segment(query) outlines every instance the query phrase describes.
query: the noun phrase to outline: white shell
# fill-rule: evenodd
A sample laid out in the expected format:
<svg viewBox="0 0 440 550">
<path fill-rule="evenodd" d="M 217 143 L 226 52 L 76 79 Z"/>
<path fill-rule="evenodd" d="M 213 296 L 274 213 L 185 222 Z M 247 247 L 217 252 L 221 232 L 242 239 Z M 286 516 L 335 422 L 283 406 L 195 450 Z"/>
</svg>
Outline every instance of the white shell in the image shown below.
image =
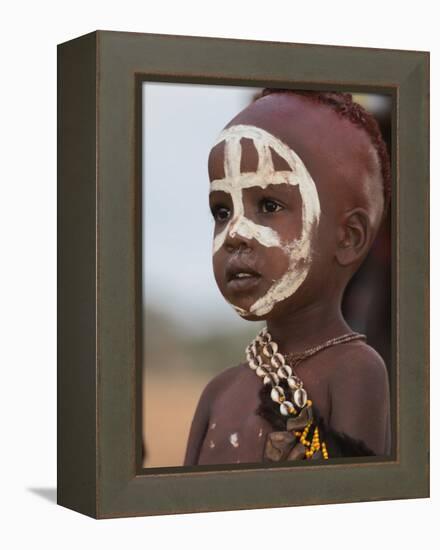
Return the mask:
<svg viewBox="0 0 440 550">
<path fill-rule="evenodd" d="M 280 406 L 280 411 L 282 415 L 287 416 L 290 414 L 289 409 L 293 408 L 293 404 L 292 403 L 288 401 L 284 401 Z"/>
<path fill-rule="evenodd" d="M 278 375 L 282 378 L 287 378 L 291 376 L 292 374 L 292 370 L 290 366 L 288 365 L 284 365 L 278 369 Z"/>
<path fill-rule="evenodd" d="M 265 367 L 266 366 L 262 365 L 256 368 L 256 374 L 260 377 L 266 376 L 269 372 Z"/>
<path fill-rule="evenodd" d="M 306 391 L 302 388 L 298 388 L 294 393 L 294 401 L 296 405 L 300 408 L 302 408 L 306 405 L 307 399 L 307 395 Z"/>
<path fill-rule="evenodd" d="M 292 377 L 288 377 L 287 382 L 290 388 L 294 390 L 295 390 L 299 387 L 297 381 Z"/>
<path fill-rule="evenodd" d="M 272 341 L 268 343 L 268 348 L 271 348 L 272 352 L 272 354 L 276 354 L 278 351 L 278 344 L 274 341 Z"/>
<path fill-rule="evenodd" d="M 262 350 L 263 354 L 267 357 L 271 357 L 271 354 L 269 350 L 269 346 L 267 344 L 265 345 L 264 346 Z"/>
<path fill-rule="evenodd" d="M 251 359 L 249 360 L 248 361 L 249 365 L 252 370 L 256 370 L 259 365 L 252 359 Z"/>
<path fill-rule="evenodd" d="M 263 383 L 266 385 L 267 384 L 278 385 L 279 381 L 279 378 L 276 373 L 272 372 L 271 372 L 266 375 L 265 375 L 263 379 Z"/>
<path fill-rule="evenodd" d="M 276 386 L 272 388 L 271 392 L 271 396 L 272 400 L 278 403 L 280 402 L 280 397 L 285 397 L 285 394 L 283 388 L 279 386 Z"/>
<path fill-rule="evenodd" d="M 283 356 L 279 353 L 276 353 L 271 357 L 270 362 L 273 367 L 277 369 L 286 363 Z"/>
</svg>

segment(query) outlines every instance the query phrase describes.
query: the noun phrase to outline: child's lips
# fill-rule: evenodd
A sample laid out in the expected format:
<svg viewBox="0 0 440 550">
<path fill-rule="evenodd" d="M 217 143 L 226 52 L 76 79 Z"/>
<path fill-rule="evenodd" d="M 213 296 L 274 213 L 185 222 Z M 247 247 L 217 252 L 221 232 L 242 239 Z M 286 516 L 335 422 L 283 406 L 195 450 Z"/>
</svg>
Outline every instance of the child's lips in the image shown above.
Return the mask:
<svg viewBox="0 0 440 550">
<path fill-rule="evenodd" d="M 246 276 L 239 276 L 231 278 L 227 283 L 227 287 L 230 291 L 235 292 L 240 291 L 240 292 L 253 290 L 255 288 L 259 285 L 261 279 L 261 275 L 254 274 L 252 275 L 250 274 Z"/>
<path fill-rule="evenodd" d="M 231 291 L 248 291 L 258 286 L 262 277 L 260 273 L 259 273 L 249 266 L 238 262 L 231 262 L 226 271 L 227 288 Z"/>
<path fill-rule="evenodd" d="M 228 261 L 225 272 L 226 283 L 227 289 L 231 292 L 247 292 L 254 289 L 259 285 L 262 278 L 261 274 L 255 269 L 255 259 L 248 256 L 238 255 L 234 255 Z"/>
</svg>

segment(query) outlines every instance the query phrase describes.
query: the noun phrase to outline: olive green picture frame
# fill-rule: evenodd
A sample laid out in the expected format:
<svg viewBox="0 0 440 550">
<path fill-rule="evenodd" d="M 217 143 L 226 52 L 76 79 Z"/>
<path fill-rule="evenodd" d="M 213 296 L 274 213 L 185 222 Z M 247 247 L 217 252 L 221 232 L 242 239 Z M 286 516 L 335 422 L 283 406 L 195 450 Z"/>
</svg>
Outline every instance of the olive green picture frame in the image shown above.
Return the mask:
<svg viewBox="0 0 440 550">
<path fill-rule="evenodd" d="M 58 504 L 96 518 L 103 518 L 427 497 L 429 496 L 429 52 L 422 52 L 98 31 L 58 45 Z M 141 153 L 141 85 L 146 80 L 155 81 L 311 89 L 328 89 L 391 94 L 393 100 L 392 145 L 392 257 L 392 345 L 391 386 L 393 454 L 385 458 L 334 459 L 329 462 L 237 465 L 141 469 L 140 391 L 141 371 Z"/>
</svg>

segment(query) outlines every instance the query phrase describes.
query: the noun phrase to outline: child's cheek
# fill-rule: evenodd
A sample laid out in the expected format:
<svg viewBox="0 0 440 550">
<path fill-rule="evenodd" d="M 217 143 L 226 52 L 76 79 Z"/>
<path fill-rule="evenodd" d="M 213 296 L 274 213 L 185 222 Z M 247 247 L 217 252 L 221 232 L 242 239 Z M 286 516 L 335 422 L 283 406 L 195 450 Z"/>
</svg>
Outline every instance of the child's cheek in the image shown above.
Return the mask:
<svg viewBox="0 0 440 550">
<path fill-rule="evenodd" d="M 290 252 L 287 248 L 277 247 L 266 248 L 264 257 L 265 259 L 264 265 L 266 265 L 267 277 L 271 284 L 278 281 L 286 273 L 289 268 L 290 262 Z"/>
<path fill-rule="evenodd" d="M 279 221 L 277 231 L 283 243 L 287 243 L 289 244 L 300 239 L 302 235 L 302 220 L 300 216 L 294 215 L 290 212 L 286 211 L 282 216 L 279 216 Z"/>
<path fill-rule="evenodd" d="M 220 291 L 225 298 L 226 286 L 225 265 L 227 260 L 226 255 L 222 248 L 213 254 L 212 259 L 213 271 L 215 280 Z"/>
<path fill-rule="evenodd" d="M 270 288 L 275 283 L 283 277 L 289 269 L 291 262 L 291 251 L 286 247 L 266 247 L 258 244 L 254 244 L 253 249 L 253 253 L 256 257 L 258 270 L 261 274 L 262 278 L 261 284 L 252 296 L 246 296 L 251 299 L 250 304 L 257 299 L 264 295 Z M 213 255 L 213 269 L 214 275 L 218 288 L 226 299 L 233 298 L 234 303 L 239 297 L 230 295 L 227 286 L 225 275 L 225 265 L 227 261 L 227 255 L 222 248 L 218 252 Z"/>
</svg>

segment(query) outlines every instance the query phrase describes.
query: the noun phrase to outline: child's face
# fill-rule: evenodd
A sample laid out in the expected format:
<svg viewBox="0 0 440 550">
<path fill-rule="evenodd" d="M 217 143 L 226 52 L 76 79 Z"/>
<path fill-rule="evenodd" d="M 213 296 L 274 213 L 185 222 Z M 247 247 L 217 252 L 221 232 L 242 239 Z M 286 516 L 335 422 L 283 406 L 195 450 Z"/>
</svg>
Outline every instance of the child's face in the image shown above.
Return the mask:
<svg viewBox="0 0 440 550">
<path fill-rule="evenodd" d="M 320 219 L 320 204 L 315 184 L 299 156 L 283 142 L 265 130 L 251 125 L 234 125 L 222 132 L 211 155 L 211 180 L 210 205 L 215 221 L 213 260 L 215 278 L 223 295 L 242 316 L 249 318 L 263 318 L 269 314 L 276 304 L 285 300 L 294 294 L 305 280 L 310 269 L 312 253 L 311 242 Z"/>
<path fill-rule="evenodd" d="M 359 206 L 367 210 L 382 195 L 377 156 L 367 134 L 349 121 L 343 120 L 326 106 L 319 106 L 301 97 L 276 94 L 258 100 L 237 115 L 220 135 L 209 157 L 210 191 L 210 206 L 215 219 L 213 254 L 214 276 L 221 292 L 241 316 L 248 319 L 263 319 L 336 297 L 343 289 L 352 273 L 351 268 L 341 267 L 335 258 L 343 235 L 347 232 L 346 213 Z"/>
</svg>

